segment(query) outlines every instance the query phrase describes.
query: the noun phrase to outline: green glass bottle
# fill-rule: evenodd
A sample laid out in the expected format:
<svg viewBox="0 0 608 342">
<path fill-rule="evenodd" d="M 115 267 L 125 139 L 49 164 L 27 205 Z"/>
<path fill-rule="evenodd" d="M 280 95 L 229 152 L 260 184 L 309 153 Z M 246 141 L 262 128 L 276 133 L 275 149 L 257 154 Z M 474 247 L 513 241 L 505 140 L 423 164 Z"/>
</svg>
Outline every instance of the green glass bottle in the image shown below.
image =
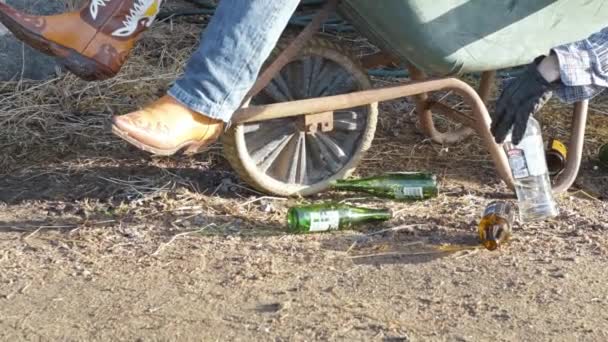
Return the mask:
<svg viewBox="0 0 608 342">
<path fill-rule="evenodd" d="M 422 172 L 398 172 L 396 173 L 388 173 L 384 175 L 360 179 L 344 180 L 338 180 L 333 183 L 332 187 L 337 190 L 358 191 L 368 193 L 376 196 L 390 198 L 401 201 L 412 201 L 432 198 L 437 196 L 438 190 L 436 176 L 430 173 Z"/>
<path fill-rule="evenodd" d="M 288 232 L 297 233 L 321 232 L 348 228 L 357 224 L 375 221 L 384 221 L 392 218 L 392 211 L 385 209 L 376 209 L 356 207 L 352 206 L 332 203 L 320 204 L 293 207 L 288 210 Z"/>
</svg>

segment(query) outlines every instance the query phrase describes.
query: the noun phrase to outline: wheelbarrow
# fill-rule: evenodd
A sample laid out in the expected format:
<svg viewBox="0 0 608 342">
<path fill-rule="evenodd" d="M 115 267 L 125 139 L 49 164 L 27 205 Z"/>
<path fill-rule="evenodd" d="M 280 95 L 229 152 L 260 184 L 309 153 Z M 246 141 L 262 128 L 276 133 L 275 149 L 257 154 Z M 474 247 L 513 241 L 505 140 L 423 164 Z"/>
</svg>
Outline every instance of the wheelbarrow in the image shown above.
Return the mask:
<svg viewBox="0 0 608 342">
<path fill-rule="evenodd" d="M 512 189 L 513 181 L 505 152 L 494 141 L 489 129 L 491 120 L 486 105 L 498 70 L 528 64 L 537 56 L 548 53 L 552 47 L 585 38 L 605 26 L 608 10 L 601 0 L 580 2 L 561 0 L 518 1 L 490 0 L 384 0 L 380 2 L 365 0 L 329 0 L 300 34 L 269 61 L 240 109 L 235 113 L 233 124 L 223 138 L 224 155 L 241 178 L 259 191 L 285 196 L 314 194 L 327 188 L 331 181 L 347 177 L 355 168 L 372 143 L 376 126 L 379 102 L 405 97 L 414 97 L 421 128 L 432 141 L 442 144 L 456 144 L 473 133 L 478 134 L 488 149 L 498 175 Z M 337 44 L 314 36 L 328 16 L 336 10 L 353 24 L 358 31 L 383 51 L 359 60 Z M 588 104 L 585 100 L 575 104 L 569 146 L 569 157 L 564 172 L 555 180 L 554 193 L 566 191 L 574 182 L 580 166 Z M 382 65 L 395 60 L 408 66 L 411 81 L 403 84 L 380 88 L 373 88 L 365 68 Z M 458 94 L 471 109 L 472 114 L 467 114 L 430 99 L 428 93 L 448 90 Z M 461 124 L 461 128 L 441 133 L 434 127 L 433 111 Z M 482 73 L 478 91 L 457 78 L 464 73 Z"/>
</svg>

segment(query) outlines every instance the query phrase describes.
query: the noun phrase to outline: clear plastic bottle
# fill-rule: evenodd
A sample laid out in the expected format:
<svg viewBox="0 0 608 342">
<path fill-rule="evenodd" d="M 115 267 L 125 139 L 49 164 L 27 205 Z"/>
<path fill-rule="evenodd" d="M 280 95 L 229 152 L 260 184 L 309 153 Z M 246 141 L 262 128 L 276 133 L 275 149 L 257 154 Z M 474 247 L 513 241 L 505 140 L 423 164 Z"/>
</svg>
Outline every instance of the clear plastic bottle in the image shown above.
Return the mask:
<svg viewBox="0 0 608 342">
<path fill-rule="evenodd" d="M 520 222 L 528 222 L 541 220 L 557 216 L 558 210 L 554 200 L 545 155 L 541 129 L 539 123 L 532 117 L 529 118 L 525 134 L 520 143 L 516 146 L 511 143 L 511 134 L 508 135 L 503 146 L 507 155 L 515 184 L 515 188 L 518 200 Z"/>
</svg>

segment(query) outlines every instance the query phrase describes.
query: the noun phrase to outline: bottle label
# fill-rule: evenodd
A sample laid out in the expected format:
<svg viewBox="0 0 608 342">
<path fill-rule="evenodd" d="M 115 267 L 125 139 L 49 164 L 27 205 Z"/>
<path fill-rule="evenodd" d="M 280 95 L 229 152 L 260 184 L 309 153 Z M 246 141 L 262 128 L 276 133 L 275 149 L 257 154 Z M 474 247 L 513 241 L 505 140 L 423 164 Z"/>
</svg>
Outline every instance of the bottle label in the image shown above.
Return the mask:
<svg viewBox="0 0 608 342">
<path fill-rule="evenodd" d="M 497 217 L 501 217 L 507 221 L 509 225 L 513 223 L 514 215 L 513 208 L 509 202 L 496 201 L 490 203 L 483 212 L 482 220 L 488 218 L 493 215 Z"/>
<path fill-rule="evenodd" d="M 396 189 L 395 193 L 395 197 L 399 199 L 404 198 L 410 198 L 423 199 L 424 197 L 423 192 L 423 188 L 421 187 L 401 187 Z"/>
<path fill-rule="evenodd" d="M 511 206 L 506 202 L 493 202 L 488 205 L 484 211 L 483 216 L 483 217 L 487 217 L 494 214 L 494 215 L 502 217 L 507 218 L 511 215 L 512 209 L 511 211 Z"/>
<path fill-rule="evenodd" d="M 339 211 L 328 211 L 310 212 L 310 227 L 309 231 L 313 232 L 316 231 L 321 231 L 338 230 L 340 218 Z"/>
<path fill-rule="evenodd" d="M 528 177 L 530 175 L 526 163 L 526 159 L 524 155 L 524 151 L 521 149 L 512 149 L 508 151 L 508 160 L 511 171 L 514 179 L 519 179 Z"/>
<path fill-rule="evenodd" d="M 393 172 L 387 172 L 384 174 L 389 175 L 429 175 L 429 174 L 425 172 L 405 171 L 397 171 Z"/>
<path fill-rule="evenodd" d="M 531 135 L 523 138 L 519 144 L 515 148 L 508 151 L 509 164 L 512 170 L 513 176 L 516 179 L 524 178 L 530 176 L 540 176 L 547 172 L 546 161 L 543 148 L 543 144 L 541 135 Z"/>
</svg>

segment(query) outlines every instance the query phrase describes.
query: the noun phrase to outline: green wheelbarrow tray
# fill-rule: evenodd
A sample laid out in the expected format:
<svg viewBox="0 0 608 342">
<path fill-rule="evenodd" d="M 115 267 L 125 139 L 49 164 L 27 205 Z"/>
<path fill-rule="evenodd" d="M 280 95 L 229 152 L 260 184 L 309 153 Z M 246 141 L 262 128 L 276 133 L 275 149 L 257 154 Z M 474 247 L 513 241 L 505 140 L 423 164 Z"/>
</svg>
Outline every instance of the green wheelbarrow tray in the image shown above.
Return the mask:
<svg viewBox="0 0 608 342">
<path fill-rule="evenodd" d="M 502 69 L 530 63 L 537 56 L 548 53 L 552 47 L 586 38 L 608 25 L 608 8 L 603 0 L 383 0 L 376 1 L 364 0 L 343 0 L 339 8 L 341 14 L 351 22 L 361 33 L 386 52 L 410 62 L 427 73 L 435 75 L 449 75 Z"/>
</svg>

